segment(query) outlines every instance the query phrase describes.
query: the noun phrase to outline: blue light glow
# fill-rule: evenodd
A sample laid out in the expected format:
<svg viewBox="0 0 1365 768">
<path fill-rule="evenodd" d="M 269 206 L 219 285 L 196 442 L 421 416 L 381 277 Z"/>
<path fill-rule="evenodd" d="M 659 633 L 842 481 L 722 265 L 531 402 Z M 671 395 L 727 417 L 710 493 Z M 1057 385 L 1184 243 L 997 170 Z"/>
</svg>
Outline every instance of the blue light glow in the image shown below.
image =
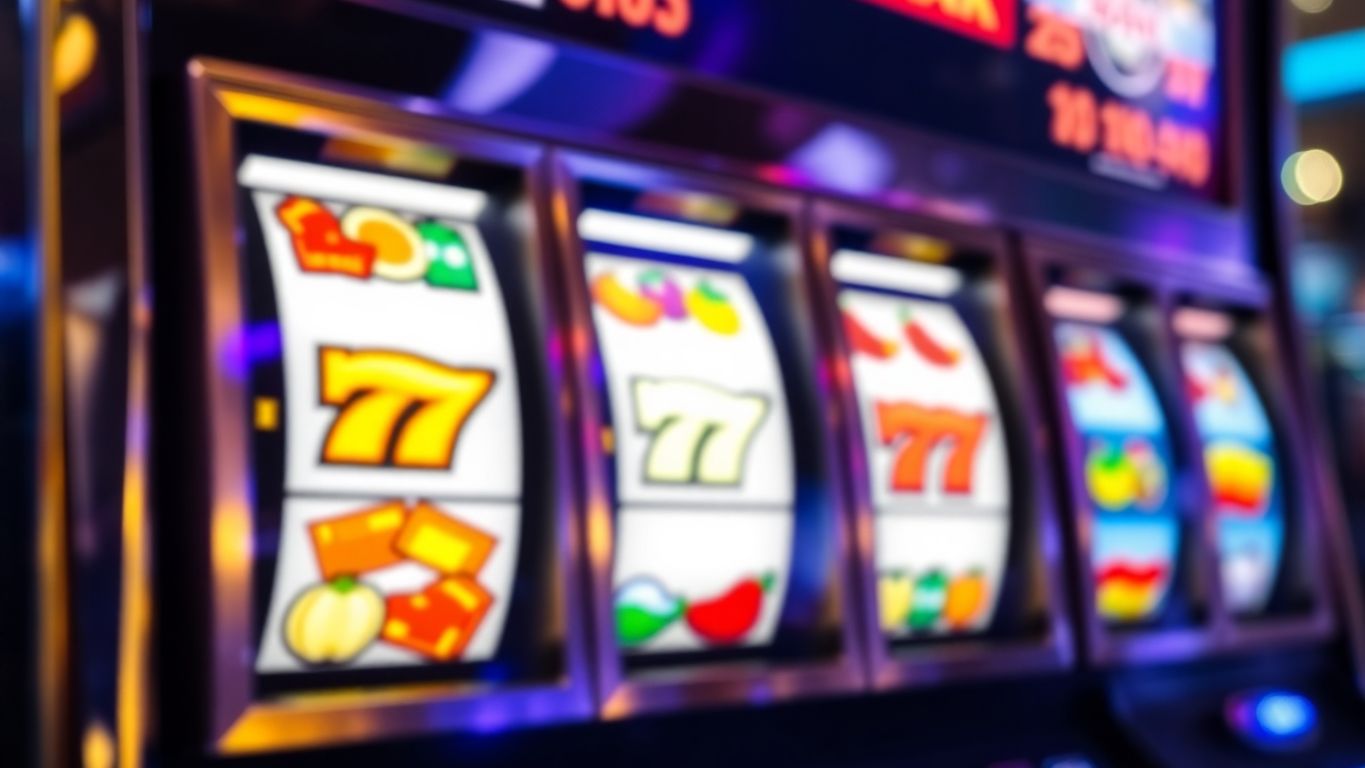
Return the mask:
<svg viewBox="0 0 1365 768">
<path fill-rule="evenodd" d="M 1227 722 L 1232 731 L 1249 745 L 1264 751 L 1279 752 L 1301 750 L 1313 744 L 1319 725 L 1318 709 L 1310 699 L 1296 692 L 1274 689 L 1263 689 L 1235 694 L 1229 698 L 1226 711 Z"/>
<path fill-rule="evenodd" d="M 1275 693 L 1265 695 L 1256 705 L 1254 714 L 1257 724 L 1269 734 L 1284 737 L 1294 737 L 1310 731 L 1316 722 L 1316 713 L 1311 703 L 1305 698 L 1295 694 Z"/>
<path fill-rule="evenodd" d="M 1284 57 L 1284 82 L 1290 97 L 1297 103 L 1321 101 L 1357 94 L 1365 94 L 1365 28 L 1301 41 L 1290 46 Z"/>
</svg>

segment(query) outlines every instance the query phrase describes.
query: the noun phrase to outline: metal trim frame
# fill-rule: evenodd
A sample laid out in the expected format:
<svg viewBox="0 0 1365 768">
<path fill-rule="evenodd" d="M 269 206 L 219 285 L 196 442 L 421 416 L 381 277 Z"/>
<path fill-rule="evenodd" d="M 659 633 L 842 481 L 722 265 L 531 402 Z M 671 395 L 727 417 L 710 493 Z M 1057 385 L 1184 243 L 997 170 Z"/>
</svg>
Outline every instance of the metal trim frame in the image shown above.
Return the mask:
<svg viewBox="0 0 1365 768">
<path fill-rule="evenodd" d="M 1193 659 L 1217 654 L 1313 643 L 1328 638 L 1336 626 L 1326 591 L 1328 580 L 1316 554 L 1322 549 L 1323 509 L 1318 494 L 1302 483 L 1296 490 L 1295 507 L 1299 516 L 1305 557 L 1311 560 L 1309 588 L 1315 591 L 1315 606 L 1309 615 L 1242 621 L 1231 615 L 1223 601 L 1207 479 L 1202 471 L 1189 471 L 1192 501 L 1182 510 L 1188 531 L 1194 535 L 1195 571 L 1209 609 L 1206 622 L 1188 629 L 1118 632 L 1108 629 L 1094 612 L 1094 585 L 1085 558 L 1085 518 L 1073 519 L 1082 602 L 1079 608 L 1088 641 L 1088 658 L 1101 665 Z M 1153 372 L 1159 380 L 1164 371 L 1180 371 L 1178 339 L 1170 321 L 1176 309 L 1194 299 L 1216 302 L 1235 312 L 1252 312 L 1278 329 L 1286 322 L 1283 308 L 1273 301 L 1268 287 L 1262 281 L 1216 272 L 1194 275 L 1174 270 L 1150 270 L 1135 251 L 1090 253 L 1074 242 L 1027 238 L 1022 253 L 1035 303 L 1040 302 L 1047 285 L 1047 271 L 1054 267 L 1089 268 L 1146 293 L 1161 318 L 1156 345 L 1160 370 Z M 1274 391 L 1260 393 L 1267 401 L 1296 474 L 1307 477 L 1306 435 L 1301 413 L 1289 397 L 1283 367 L 1272 381 Z M 1203 455 L 1192 408 L 1184 397 L 1165 398 L 1175 438 L 1184 456 Z M 1071 443 L 1070 417 L 1054 364 L 1049 373 L 1063 444 Z M 1074 515 L 1083 512 L 1075 499 L 1083 498 L 1076 448 L 1070 444 L 1065 467 Z M 1045 312 L 1039 311 L 1039 332 L 1049 360 L 1057 359 Z M 1158 380 L 1158 389 L 1166 393 L 1181 391 L 1176 383 Z"/>
<path fill-rule="evenodd" d="M 712 179 L 691 173 L 584 154 L 557 151 L 551 156 L 555 175 L 552 205 L 569 310 L 580 419 L 579 454 L 583 461 L 584 524 L 591 595 L 591 621 L 595 631 L 597 697 L 601 716 L 608 720 L 695 707 L 764 702 L 854 692 L 864 687 L 858 633 L 851 615 L 854 553 L 845 528 L 840 492 L 843 482 L 834 422 L 836 408 L 822 414 L 824 464 L 828 468 L 830 512 L 834 517 L 835 561 L 824 594 L 807 598 L 827 600 L 826 622 L 839 624 L 842 652 L 825 660 L 802 664 L 708 664 L 632 676 L 624 669 L 614 632 L 612 568 L 615 542 L 615 493 L 608 480 L 607 459 L 600 437 L 606 424 L 590 371 L 600 370 L 601 358 L 587 300 L 588 286 L 580 263 L 585 250 L 576 227 L 576 213 L 582 209 L 578 186 L 584 181 L 602 181 L 643 188 L 653 185 L 725 197 L 748 206 L 787 216 L 792 223 L 792 248 L 806 248 L 801 198 L 781 191 Z M 810 348 L 818 394 L 830 396 L 827 363 Z M 813 318 L 804 318 L 802 329 L 813 345 L 816 331 Z"/>
<path fill-rule="evenodd" d="M 948 681 L 973 680 L 1060 670 L 1071 666 L 1076 655 L 1068 615 L 1065 585 L 1064 551 L 1053 487 L 1048 471 L 1049 447 L 1040 426 L 1037 375 L 1022 345 L 1027 325 L 1027 310 L 1010 267 L 1007 236 L 1001 231 L 967 228 L 947 222 L 817 200 L 812 213 L 814 236 L 809 267 L 823 324 L 827 354 L 836 362 L 829 365 L 840 400 L 842 436 L 848 455 L 846 495 L 850 502 L 850 525 L 856 533 L 863 653 L 868 666 L 869 684 L 879 690 L 935 685 Z M 868 462 L 859 432 L 859 413 L 849 367 L 847 341 L 836 330 L 836 282 L 828 270 L 831 253 L 830 231 L 838 225 L 872 230 L 890 228 L 936 237 L 978 250 L 987 256 L 1006 299 L 1000 312 L 1001 350 L 1009 380 L 995 385 L 1009 390 L 1018 407 L 1020 435 L 1015 437 L 1024 447 L 1024 464 L 1014 470 L 1032 477 L 1031 512 L 1027 521 L 1037 542 L 1028 554 L 1032 591 L 1028 598 L 1045 606 L 1046 625 L 1042 634 L 1014 639 L 986 639 L 894 649 L 888 647 L 875 602 L 877 593 L 874 552 L 874 511 L 870 491 L 852 469 Z M 1011 526 L 1022 525 L 1017 512 L 1011 508 Z"/>
<path fill-rule="evenodd" d="M 508 727 L 586 718 L 591 714 L 587 664 L 586 629 L 571 610 L 581 599 L 577 565 L 580 554 L 572 491 L 573 456 L 562 421 L 551 426 L 563 472 L 557 472 L 555 520 L 557 593 L 550 609 L 564 638 L 564 675 L 556 680 L 505 687 L 468 683 L 406 685 L 262 700 L 252 690 L 251 588 L 253 510 L 247 462 L 247 407 L 245 387 L 226 373 L 214 349 L 241 322 L 242 302 L 238 259 L 233 126 L 237 121 L 252 121 L 336 135 L 398 137 L 447 147 L 462 154 L 524 168 L 531 202 L 542 199 L 538 149 L 416 115 L 346 92 L 320 89 L 286 76 L 217 61 L 193 60 L 189 67 L 203 272 L 202 299 L 206 306 L 202 364 L 208 372 L 204 417 L 215 442 L 207 448 L 211 485 L 211 622 L 209 750 L 222 754 L 254 753 L 330 745 L 377 738 L 466 729 L 489 731 Z M 547 302 L 541 330 L 547 340 L 560 338 L 548 268 L 532 277 L 535 294 Z M 564 412 L 567 399 L 563 360 L 551 353 L 545 361 L 551 412 Z M 546 267 L 549 241 L 542 226 L 537 234 L 541 265 Z"/>
<path fill-rule="evenodd" d="M 35 730 L 31 744 L 36 766 L 60 766 L 71 760 L 71 605 L 68 544 L 69 530 L 67 490 L 64 327 L 63 318 L 60 171 L 61 119 L 51 63 L 60 5 L 56 0 L 30 0 L 27 11 L 25 67 L 32 67 L 24 105 L 33 112 L 25 121 L 32 132 L 33 203 L 31 213 L 35 267 L 32 274 L 36 307 L 34 392 L 34 508 L 21 513 L 33 515 L 32 540 L 18 545 L 34 547 L 34 589 L 36 613 L 31 627 L 17 630 L 30 632 L 36 658 L 21 661 L 33 665 L 29 678 L 36 687 L 31 723 Z"/>
</svg>

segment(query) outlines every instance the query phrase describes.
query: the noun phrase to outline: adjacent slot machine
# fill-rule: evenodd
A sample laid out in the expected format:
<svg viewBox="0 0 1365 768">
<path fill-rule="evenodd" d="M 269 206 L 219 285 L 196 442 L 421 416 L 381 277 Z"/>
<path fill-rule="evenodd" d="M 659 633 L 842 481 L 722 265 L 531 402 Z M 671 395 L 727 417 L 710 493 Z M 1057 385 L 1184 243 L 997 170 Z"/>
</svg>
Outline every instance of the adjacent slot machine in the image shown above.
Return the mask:
<svg viewBox="0 0 1365 768">
<path fill-rule="evenodd" d="M 1071 658 L 1072 646 L 1062 583 L 1061 552 L 1043 446 L 1036 443 L 1034 402 L 1017 333 L 1018 302 L 1010 293 L 1002 237 L 927 220 L 913 220 L 903 227 L 858 209 L 823 203 L 817 207 L 816 266 L 842 364 L 836 367 L 844 393 L 855 470 L 851 479 L 860 539 L 871 538 L 872 552 L 863 554 L 866 648 L 874 687 L 891 688 L 954 679 L 1042 672 L 1063 668 Z"/>
<path fill-rule="evenodd" d="M 561 361 L 551 350 L 553 308 L 537 222 L 535 148 L 476 135 L 458 135 L 373 103 L 348 103 L 289 84 L 236 78 L 231 68 L 204 62 L 195 71 L 206 331 L 198 353 L 210 362 L 204 413 L 211 483 L 206 560 L 213 614 L 206 640 L 212 667 L 206 748 L 223 754 L 275 750 L 453 727 L 478 728 L 579 717 L 588 714 L 582 627 L 566 609 L 576 600 L 572 561 L 576 542 L 561 409 Z"/>
<path fill-rule="evenodd" d="M 1203 470 L 1200 484 L 1216 568 L 1220 659 L 1193 676 L 1186 671 L 1178 693 L 1171 687 L 1174 671 L 1118 676 L 1113 690 L 1116 707 L 1130 727 L 1141 734 L 1159 760 L 1194 759 L 1205 765 L 1347 765 L 1359 761 L 1359 746 L 1352 743 L 1351 686 L 1332 654 L 1321 651 L 1334 625 L 1327 589 L 1329 546 L 1322 536 L 1321 501 L 1304 457 L 1298 425 L 1286 415 L 1287 384 L 1281 343 L 1270 330 L 1271 303 L 1259 288 L 1203 286 L 1188 290 L 1177 284 L 1168 301 L 1169 327 L 1183 385 L 1183 401 Z"/>
<path fill-rule="evenodd" d="M 565 272 L 574 294 L 574 352 L 580 375 L 580 405 L 586 414 L 583 440 L 588 476 L 587 536 L 599 643 L 597 673 L 604 716 L 617 717 L 658 709 L 837 692 L 862 685 L 849 626 L 840 607 L 849 601 L 841 502 L 808 301 L 803 291 L 796 205 L 785 197 L 579 154 L 559 157 L 566 198 L 556 202 L 564 237 Z"/>
<path fill-rule="evenodd" d="M 1264 290 L 1255 284 L 1204 282 L 1139 275 L 1129 265 L 1079 270 L 1055 247 L 1048 267 L 1036 268 L 1055 354 L 1059 409 L 1070 432 L 1070 469 L 1079 581 L 1093 583 L 1089 623 L 1091 660 L 1112 669 L 1107 683 L 1110 706 L 1145 758 L 1160 764 L 1196 763 L 1209 766 L 1348 764 L 1360 754 L 1344 714 L 1352 693 L 1321 646 L 1333 626 L 1325 585 L 1327 559 L 1320 534 L 1320 508 L 1298 448 L 1297 426 L 1286 415 L 1287 383 L 1273 361 L 1283 356 L 1268 319 L 1272 309 Z"/>
</svg>

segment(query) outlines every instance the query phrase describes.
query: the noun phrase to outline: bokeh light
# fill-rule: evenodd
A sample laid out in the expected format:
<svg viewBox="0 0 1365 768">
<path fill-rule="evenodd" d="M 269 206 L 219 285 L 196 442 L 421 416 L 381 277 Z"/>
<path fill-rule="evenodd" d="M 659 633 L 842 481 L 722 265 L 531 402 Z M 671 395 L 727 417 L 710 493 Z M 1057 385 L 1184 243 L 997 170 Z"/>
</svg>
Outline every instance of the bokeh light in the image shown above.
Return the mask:
<svg viewBox="0 0 1365 768">
<path fill-rule="evenodd" d="M 1287 194 L 1298 204 L 1308 206 L 1327 202 L 1339 196 L 1344 184 L 1344 177 L 1340 164 L 1332 154 L 1322 149 L 1310 149 L 1292 154 L 1283 165 L 1281 177 L 1283 186 Z"/>
<path fill-rule="evenodd" d="M 1291 0 L 1294 6 L 1303 12 L 1313 14 L 1320 13 L 1329 9 L 1333 4 L 1333 0 Z"/>
</svg>

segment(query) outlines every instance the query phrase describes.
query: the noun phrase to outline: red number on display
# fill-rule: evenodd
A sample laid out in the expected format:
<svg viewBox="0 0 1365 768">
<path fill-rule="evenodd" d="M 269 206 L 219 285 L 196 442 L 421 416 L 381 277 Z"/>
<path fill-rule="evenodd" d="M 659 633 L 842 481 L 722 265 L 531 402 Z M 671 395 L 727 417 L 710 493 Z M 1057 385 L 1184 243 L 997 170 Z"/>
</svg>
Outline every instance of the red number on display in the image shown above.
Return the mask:
<svg viewBox="0 0 1365 768">
<path fill-rule="evenodd" d="M 690 0 L 559 0 L 566 8 L 578 12 L 593 12 L 603 19 L 620 21 L 633 28 L 643 28 L 652 25 L 656 32 L 667 37 L 677 37 L 682 35 L 690 28 L 692 14 Z"/>
<path fill-rule="evenodd" d="M 1093 93 L 1087 89 L 1060 82 L 1053 85 L 1047 94 L 1047 101 L 1052 110 L 1051 138 L 1059 146 L 1087 154 L 1093 151 L 1098 143 L 1097 107 Z"/>
<path fill-rule="evenodd" d="M 1144 169 L 1151 164 L 1155 150 L 1155 134 L 1150 114 L 1116 101 L 1108 101 L 1101 110 L 1105 153 L 1123 160 L 1133 167 Z"/>
<path fill-rule="evenodd" d="M 879 439 L 883 445 L 896 445 L 897 451 L 892 473 L 891 486 L 894 491 L 924 493 L 929 460 L 938 446 L 951 443 L 951 449 L 944 467 L 943 492 L 951 494 L 970 494 L 973 486 L 973 464 L 978 446 L 988 423 L 988 416 L 981 414 L 966 414 L 945 408 L 929 408 L 907 403 L 876 403 L 876 413 Z"/>
<path fill-rule="evenodd" d="M 1099 149 L 1109 157 L 1134 168 L 1145 170 L 1154 166 L 1168 176 L 1191 186 L 1199 187 L 1207 183 L 1211 173 L 1211 146 L 1207 135 L 1202 129 L 1167 118 L 1155 122 L 1150 112 L 1112 99 L 1099 106 L 1091 89 L 1062 81 L 1055 83 L 1047 92 L 1046 99 L 1051 112 L 1050 136 L 1055 145 L 1087 155 Z"/>
<path fill-rule="evenodd" d="M 1038 7 L 1031 7 L 1028 12 L 1028 20 L 1033 25 L 1025 40 L 1025 52 L 1032 58 L 1055 65 L 1069 71 L 1077 71 L 1085 60 L 1085 49 L 1081 30 L 1058 15 Z"/>
<path fill-rule="evenodd" d="M 1202 66 L 1180 61 L 1171 61 L 1168 66 L 1166 85 L 1166 97 L 1173 102 L 1197 109 L 1201 109 L 1207 104 L 1210 72 Z"/>
</svg>

